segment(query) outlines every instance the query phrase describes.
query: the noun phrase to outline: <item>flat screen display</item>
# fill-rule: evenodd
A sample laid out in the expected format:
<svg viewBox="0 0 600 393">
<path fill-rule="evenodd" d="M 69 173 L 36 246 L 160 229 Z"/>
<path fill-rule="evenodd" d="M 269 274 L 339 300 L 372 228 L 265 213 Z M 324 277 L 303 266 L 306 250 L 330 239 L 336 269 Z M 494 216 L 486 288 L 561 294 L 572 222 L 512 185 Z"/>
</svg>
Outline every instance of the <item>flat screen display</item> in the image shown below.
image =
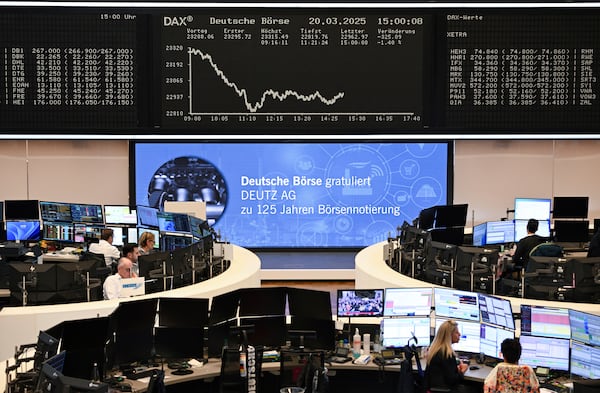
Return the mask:
<svg viewBox="0 0 600 393">
<path fill-rule="evenodd" d="M 75 242 L 74 227 L 72 223 L 48 222 L 43 222 L 43 239 L 48 240 L 66 242 Z"/>
<path fill-rule="evenodd" d="M 550 221 L 551 200 L 547 198 L 515 198 L 515 205 L 514 220 L 523 220 L 536 219 L 542 221 Z"/>
<path fill-rule="evenodd" d="M 5 220 L 35 220 L 40 218 L 39 209 L 39 200 L 5 200 L 4 205 L 4 210 Z"/>
<path fill-rule="evenodd" d="M 459 342 L 452 344 L 453 349 L 458 352 L 479 353 L 480 351 L 480 324 L 477 322 L 457 320 L 459 330 L 461 334 Z M 436 317 L 436 334 L 443 321 L 444 323 L 447 319 Z"/>
<path fill-rule="evenodd" d="M 509 220 L 503 221 L 492 221 L 480 224 L 474 227 L 473 232 L 473 245 L 478 246 L 482 246 L 494 244 L 500 244 L 511 243 L 515 241 L 515 226 L 513 221 Z"/>
<path fill-rule="evenodd" d="M 190 224 L 188 216 L 184 214 L 179 213 L 163 212 L 158 212 L 157 215 L 158 223 L 158 227 L 161 232 L 169 232 L 190 233 Z"/>
<path fill-rule="evenodd" d="M 478 294 L 474 292 L 463 291 L 454 289 L 440 288 L 434 288 L 434 295 L 435 299 L 434 304 L 436 318 L 441 317 L 470 320 L 479 322 L 480 318 L 479 312 Z"/>
<path fill-rule="evenodd" d="M 600 316 L 571 309 L 569 309 L 569 318 L 570 322 L 571 338 L 586 344 L 600 346 Z"/>
<path fill-rule="evenodd" d="M 158 228 L 158 219 L 157 217 L 158 209 L 146 206 L 139 205 L 136 207 L 138 224 L 140 226 L 147 227 Z"/>
<path fill-rule="evenodd" d="M 431 335 L 431 322 L 429 317 L 409 317 L 407 318 L 384 318 L 381 323 L 382 345 L 385 347 L 394 347 L 399 348 L 408 345 L 410 339 L 410 345 L 414 344 L 418 346 L 426 346 L 430 345 Z M 416 343 L 413 338 L 416 338 Z"/>
<path fill-rule="evenodd" d="M 41 236 L 41 226 L 39 220 L 29 220 L 27 221 L 6 221 L 6 240 L 11 241 L 35 241 L 40 240 Z"/>
<path fill-rule="evenodd" d="M 485 324 L 481 324 L 480 331 L 480 352 L 488 356 L 493 357 L 498 359 L 502 359 L 501 350 L 501 344 L 506 339 L 514 339 L 515 335 L 513 330 L 506 330 L 501 328 Z"/>
<path fill-rule="evenodd" d="M 431 312 L 433 302 L 433 289 L 431 288 L 386 288 L 384 302 L 384 316 L 388 317 L 399 316 L 429 316 Z"/>
<path fill-rule="evenodd" d="M 573 220 L 556 220 L 554 223 L 554 242 L 575 242 L 584 243 L 590 241 L 589 228 L 589 220 L 583 220 L 577 221 Z"/>
<path fill-rule="evenodd" d="M 569 371 L 569 351 L 570 347 L 568 339 L 551 338 L 547 337 L 529 336 L 521 335 L 519 339 L 522 349 L 522 353 L 519 362 L 521 364 L 527 364 L 534 368 L 538 367 L 547 367 L 554 370 Z"/>
<path fill-rule="evenodd" d="M 449 192 L 448 160 L 449 156 L 448 143 L 166 143 L 150 143 L 136 142 L 134 148 L 135 199 L 137 204 L 162 209 L 162 200 L 206 201 L 207 220 L 215 230 L 227 235 L 231 242 L 244 247 L 263 248 L 308 248 L 341 247 L 350 248 L 363 247 L 387 239 L 389 233 L 395 232 L 399 222 L 413 220 L 424 206 L 433 206 L 447 203 Z"/>
<path fill-rule="evenodd" d="M 565 308 L 555 308 L 540 306 L 522 305 L 521 306 L 521 336 L 528 335 L 570 339 L 571 337 L 570 327 L 569 310 Z"/>
<path fill-rule="evenodd" d="M 45 201 L 40 201 L 39 203 L 41 215 L 43 221 L 51 221 L 72 222 L 71 205 L 70 203 L 53 202 Z"/>
<path fill-rule="evenodd" d="M 574 196 L 570 197 L 554 197 L 552 213 L 553 218 L 580 218 L 584 219 L 588 217 L 588 213 L 589 197 L 585 196 Z"/>
<path fill-rule="evenodd" d="M 514 330 L 515 326 L 512 310 L 511 302 L 509 300 L 479 293 L 479 304 L 481 320 L 483 322 L 499 326 L 509 329 Z"/>
<path fill-rule="evenodd" d="M 101 205 L 93 204 L 80 204 L 73 203 L 71 206 L 71 213 L 73 222 L 80 223 L 87 223 L 102 224 L 104 223 L 103 214 L 103 210 Z"/>
<path fill-rule="evenodd" d="M 571 374 L 590 379 L 600 379 L 600 347 L 586 345 L 574 341 L 571 348 L 570 365 L 570 370 Z"/>
<path fill-rule="evenodd" d="M 133 225 L 137 225 L 137 217 L 136 210 L 131 208 L 126 205 L 104 205 L 104 219 L 106 224 Z"/>
<path fill-rule="evenodd" d="M 384 289 L 353 289 L 343 290 L 339 289 L 337 293 L 337 313 L 338 317 L 379 317 L 383 316 L 383 309 Z"/>
</svg>

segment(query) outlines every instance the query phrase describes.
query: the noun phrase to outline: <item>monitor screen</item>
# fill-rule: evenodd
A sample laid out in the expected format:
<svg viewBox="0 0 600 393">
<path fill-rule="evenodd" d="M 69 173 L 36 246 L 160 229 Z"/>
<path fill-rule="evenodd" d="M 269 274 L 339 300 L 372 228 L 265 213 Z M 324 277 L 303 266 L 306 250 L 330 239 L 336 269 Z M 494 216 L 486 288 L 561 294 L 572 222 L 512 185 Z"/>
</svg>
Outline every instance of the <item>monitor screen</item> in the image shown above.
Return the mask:
<svg viewBox="0 0 600 393">
<path fill-rule="evenodd" d="M 280 348 L 286 344 L 286 335 L 287 331 L 286 326 L 286 317 L 282 315 L 280 316 L 246 317 L 240 318 L 240 326 L 247 326 L 248 328 L 247 333 L 248 343 L 252 345 L 261 345 L 270 348 Z"/>
<path fill-rule="evenodd" d="M 137 244 L 139 243 L 138 228 L 136 227 L 128 227 L 125 229 L 126 233 L 126 243 L 132 243 Z M 159 246 L 159 242 L 156 243 L 153 248 L 158 248 Z M 156 239 L 160 239 L 159 238 L 155 236 Z"/>
<path fill-rule="evenodd" d="M 253 248 L 359 248 L 386 239 L 402 220 L 413 220 L 423 206 L 433 206 L 447 203 L 449 199 L 449 159 L 452 153 L 448 142 L 367 143 L 343 142 L 303 143 L 278 142 L 228 143 L 209 142 L 195 143 L 169 143 L 135 142 L 133 149 L 135 194 L 136 204 L 160 208 L 164 200 L 203 200 L 206 204 L 207 221 L 236 245 Z M 411 187 L 405 187 L 407 178 Z"/>
<path fill-rule="evenodd" d="M 427 230 L 433 228 L 435 223 L 436 206 L 424 209 L 419 212 L 418 219 L 418 227 L 423 230 Z"/>
<path fill-rule="evenodd" d="M 177 360 L 202 359 L 204 351 L 204 327 L 184 326 L 179 326 L 175 327 L 169 326 L 158 326 L 154 328 L 154 351 L 159 358 L 166 359 Z"/>
<path fill-rule="evenodd" d="M 587 220 L 574 221 L 562 220 L 556 220 L 554 223 L 554 242 L 575 242 L 584 243 L 590 241 L 589 226 L 589 221 Z"/>
<path fill-rule="evenodd" d="M 472 236 L 473 240 L 472 244 L 475 246 L 482 246 L 486 244 L 486 237 L 487 223 L 482 223 L 473 227 L 473 229 Z"/>
<path fill-rule="evenodd" d="M 453 349 L 459 352 L 480 353 L 480 326 L 479 322 L 466 321 L 462 320 L 455 320 L 458 324 L 458 328 L 461 334 L 459 342 L 452 344 Z M 436 325 L 435 332 L 437 332 L 442 323 L 446 321 L 447 319 L 436 317 Z"/>
<path fill-rule="evenodd" d="M 130 224 L 135 225 L 137 224 L 137 211 L 133 209 L 126 205 L 104 205 L 104 218 L 106 224 L 113 224 L 126 225 Z"/>
<path fill-rule="evenodd" d="M 35 220 L 40 218 L 39 209 L 39 200 L 5 200 L 4 205 L 4 210 L 5 220 Z"/>
<path fill-rule="evenodd" d="M 529 365 L 534 368 L 539 367 L 546 367 L 554 370 L 569 371 L 569 353 L 570 345 L 568 339 L 520 335 L 519 340 L 522 347 L 522 352 L 519 363 Z"/>
<path fill-rule="evenodd" d="M 600 347 L 587 345 L 574 341 L 571 348 L 570 365 L 570 370 L 571 374 L 591 379 L 600 379 Z"/>
<path fill-rule="evenodd" d="M 515 198 L 515 205 L 514 220 L 528 220 L 532 218 L 542 221 L 550 221 L 551 199 L 547 198 Z"/>
<path fill-rule="evenodd" d="M 139 205 L 136 207 L 138 226 L 158 228 L 158 219 L 157 217 L 158 209 L 146 206 Z"/>
<path fill-rule="evenodd" d="M 569 312 L 568 308 L 555 308 L 540 306 L 522 305 L 521 306 L 521 336 L 528 335 L 570 339 L 571 338 Z"/>
<path fill-rule="evenodd" d="M 67 242 L 75 242 L 74 233 L 74 229 L 73 224 L 69 223 L 51 222 L 43 222 L 43 239 L 46 240 L 58 241 Z"/>
<path fill-rule="evenodd" d="M 190 230 L 193 236 L 197 238 L 203 238 L 208 236 L 212 236 L 212 232 L 209 225 L 207 221 L 197 217 L 193 216 L 189 216 Z"/>
<path fill-rule="evenodd" d="M 41 215 L 43 221 L 51 221 L 72 222 L 71 203 L 52 202 L 44 201 L 40 201 L 39 203 Z"/>
<path fill-rule="evenodd" d="M 410 339 L 410 345 L 414 344 L 418 346 L 429 346 L 431 338 L 431 322 L 429 317 L 410 317 L 406 318 L 384 318 L 381 323 L 382 346 L 387 347 L 392 347 L 399 348 L 408 345 Z M 412 338 L 415 337 L 416 341 Z"/>
<path fill-rule="evenodd" d="M 527 236 L 527 224 L 528 220 L 514 220 L 515 236 L 515 242 L 517 242 L 526 236 Z M 550 238 L 550 221 L 539 221 L 538 231 L 535 233 L 538 235 L 545 238 Z"/>
<path fill-rule="evenodd" d="M 191 245 L 193 241 L 192 235 L 178 234 L 167 234 L 163 233 L 160 239 L 161 244 L 163 251 L 172 251 L 186 247 Z"/>
<path fill-rule="evenodd" d="M 462 204 L 458 205 L 452 205 L 436 206 L 435 221 L 435 228 L 465 227 L 466 223 L 468 204 Z"/>
<path fill-rule="evenodd" d="M 113 240 L 112 245 L 119 247 L 123 246 L 124 244 L 128 242 L 128 239 L 124 236 L 126 236 L 126 234 L 123 230 L 127 228 L 119 227 L 108 226 L 105 228 L 114 230 L 113 231 Z M 81 240 L 77 240 L 78 239 L 77 232 L 77 226 L 76 226 L 76 242 L 77 242 Z M 135 244 L 138 241 L 134 241 Z"/>
<path fill-rule="evenodd" d="M 479 293 L 479 304 L 481 319 L 482 322 L 499 326 L 509 329 L 514 330 L 515 326 L 512 310 L 511 303 L 509 300 L 489 295 Z"/>
<path fill-rule="evenodd" d="M 89 225 L 81 223 L 77 224 L 73 224 L 74 230 L 74 241 L 82 243 L 85 242 L 90 241 L 90 239 L 95 239 L 99 240 L 101 237 L 101 233 L 105 226 L 93 225 Z M 117 246 L 122 245 L 122 228 L 115 228 L 117 229 L 113 234 L 113 245 Z"/>
<path fill-rule="evenodd" d="M 553 218 L 582 218 L 584 219 L 588 217 L 588 213 L 589 197 L 585 196 L 559 197 L 554 196 L 552 214 Z"/>
<path fill-rule="evenodd" d="M 502 359 L 501 350 L 501 344 L 506 339 L 514 339 L 515 337 L 514 331 L 503 329 L 498 327 L 485 324 L 481 324 L 480 329 L 480 352 L 487 356 Z"/>
<path fill-rule="evenodd" d="M 379 317 L 383 316 L 383 309 L 384 289 L 355 289 L 341 290 L 341 289 L 337 291 L 337 316 L 340 317 L 363 317 L 361 316 Z"/>
<path fill-rule="evenodd" d="M 240 293 L 239 316 L 272 316 L 285 315 L 286 301 L 286 288 L 282 287 L 263 287 L 259 288 L 248 288 L 242 289 Z"/>
<path fill-rule="evenodd" d="M 41 236 L 41 224 L 39 220 L 28 220 L 26 221 L 6 221 L 6 240 L 11 241 L 36 241 L 40 240 Z"/>
<path fill-rule="evenodd" d="M 399 316 L 429 316 L 431 312 L 433 296 L 433 289 L 430 287 L 426 288 L 386 288 L 384 299 L 384 316 L 388 317 Z"/>
<path fill-rule="evenodd" d="M 330 291 L 326 291 L 288 287 L 287 292 L 289 314 L 293 316 L 316 319 L 331 320 L 333 315 L 331 293 Z"/>
<path fill-rule="evenodd" d="M 600 346 L 600 315 L 591 314 L 571 309 L 569 311 L 570 328 L 571 332 L 571 338 L 586 344 Z"/>
<path fill-rule="evenodd" d="M 71 204 L 71 211 L 73 222 L 80 223 L 87 223 L 102 224 L 104 223 L 102 206 L 98 204 Z"/>
<path fill-rule="evenodd" d="M 436 287 L 434 290 L 434 305 L 436 318 L 441 317 L 446 317 L 456 319 L 462 319 L 474 321 L 480 321 L 478 298 L 478 294 L 474 292 L 463 291 L 454 289 Z"/>
<path fill-rule="evenodd" d="M 159 326 L 180 327 L 203 327 L 208 325 L 208 315 L 209 303 L 208 299 L 200 298 L 159 298 L 158 321 Z"/>
<path fill-rule="evenodd" d="M 157 212 L 158 227 L 161 232 L 169 232 L 190 233 L 190 227 L 188 215 L 183 214 L 179 213 L 163 212 Z"/>
<path fill-rule="evenodd" d="M 481 224 L 484 228 L 478 230 L 483 232 L 483 238 L 480 245 L 503 244 L 507 243 L 511 243 L 515 241 L 515 226 L 513 220 L 507 220 L 503 221 L 492 221 Z M 475 238 L 475 231 L 473 237 Z"/>
</svg>

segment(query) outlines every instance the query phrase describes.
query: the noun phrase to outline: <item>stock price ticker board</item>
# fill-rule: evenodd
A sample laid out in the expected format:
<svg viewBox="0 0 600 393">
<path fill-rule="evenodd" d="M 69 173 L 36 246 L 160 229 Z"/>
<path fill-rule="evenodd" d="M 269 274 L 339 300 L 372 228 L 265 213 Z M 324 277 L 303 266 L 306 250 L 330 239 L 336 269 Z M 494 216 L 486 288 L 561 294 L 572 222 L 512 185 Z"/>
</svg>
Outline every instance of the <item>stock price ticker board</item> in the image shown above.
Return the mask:
<svg viewBox="0 0 600 393">
<path fill-rule="evenodd" d="M 0 12 L 0 119 L 1 129 L 58 129 L 106 129 L 138 126 L 138 104 L 136 88 L 138 75 L 137 64 L 138 57 L 137 18 L 136 14 L 99 12 L 73 13 L 9 11 Z"/>
<path fill-rule="evenodd" d="M 161 19 L 161 41 L 162 125 L 170 127 L 292 129 L 423 129 L 424 44 L 432 22 L 432 17 L 411 13 L 361 13 L 339 10 L 325 12 L 320 9 L 296 11 L 260 11 L 240 13 L 213 12 L 163 15 Z"/>
</svg>

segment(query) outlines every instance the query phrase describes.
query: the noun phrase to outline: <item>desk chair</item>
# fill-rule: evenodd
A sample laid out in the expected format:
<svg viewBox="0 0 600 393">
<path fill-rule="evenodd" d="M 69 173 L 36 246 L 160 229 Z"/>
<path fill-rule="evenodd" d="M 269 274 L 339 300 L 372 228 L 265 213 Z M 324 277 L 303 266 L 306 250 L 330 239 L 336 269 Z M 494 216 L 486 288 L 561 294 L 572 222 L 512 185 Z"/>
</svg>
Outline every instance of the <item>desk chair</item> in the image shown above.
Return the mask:
<svg viewBox="0 0 600 393">
<path fill-rule="evenodd" d="M 262 370 L 262 366 L 263 348 L 258 346 L 254 348 L 254 367 L 252 367 L 252 357 L 248 347 L 246 347 L 243 354 L 245 357 L 245 376 L 242 375 L 242 367 L 240 358 L 241 350 L 237 347 L 224 347 L 221 358 L 221 369 L 219 381 L 219 393 L 247 393 L 249 384 L 253 384 L 255 388 L 254 391 L 259 392 L 260 378 Z"/>
<path fill-rule="evenodd" d="M 531 367 L 528 366 L 498 365 L 497 372 L 495 380 L 488 381 L 484 386 L 484 393 L 527 393 L 525 392 L 535 393 L 539 393 L 539 386 L 534 386 L 531 382 L 537 380 Z"/>
<path fill-rule="evenodd" d="M 325 362 L 325 351 L 309 351 L 305 352 L 301 351 L 283 350 L 280 353 L 280 387 L 291 387 L 295 386 L 304 388 L 306 393 L 319 393 L 328 391 L 328 380 L 326 375 Z"/>
</svg>

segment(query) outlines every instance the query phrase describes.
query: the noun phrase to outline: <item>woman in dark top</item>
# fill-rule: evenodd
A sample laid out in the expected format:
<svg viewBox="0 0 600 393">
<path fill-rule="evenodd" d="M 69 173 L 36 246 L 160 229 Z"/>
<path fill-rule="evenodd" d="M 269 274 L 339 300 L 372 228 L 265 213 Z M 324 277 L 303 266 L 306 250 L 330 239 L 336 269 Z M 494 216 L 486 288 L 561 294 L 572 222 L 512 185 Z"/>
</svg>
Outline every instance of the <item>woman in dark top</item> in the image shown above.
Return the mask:
<svg viewBox="0 0 600 393">
<path fill-rule="evenodd" d="M 425 387 L 428 391 L 431 388 L 446 388 L 453 392 L 462 392 L 464 389 L 461 383 L 468 366 L 467 364 L 458 361 L 451 345 L 460 341 L 460 332 L 457 323 L 452 320 L 448 320 L 441 325 L 429 349 L 427 357 L 427 366 L 425 372 Z"/>
</svg>

